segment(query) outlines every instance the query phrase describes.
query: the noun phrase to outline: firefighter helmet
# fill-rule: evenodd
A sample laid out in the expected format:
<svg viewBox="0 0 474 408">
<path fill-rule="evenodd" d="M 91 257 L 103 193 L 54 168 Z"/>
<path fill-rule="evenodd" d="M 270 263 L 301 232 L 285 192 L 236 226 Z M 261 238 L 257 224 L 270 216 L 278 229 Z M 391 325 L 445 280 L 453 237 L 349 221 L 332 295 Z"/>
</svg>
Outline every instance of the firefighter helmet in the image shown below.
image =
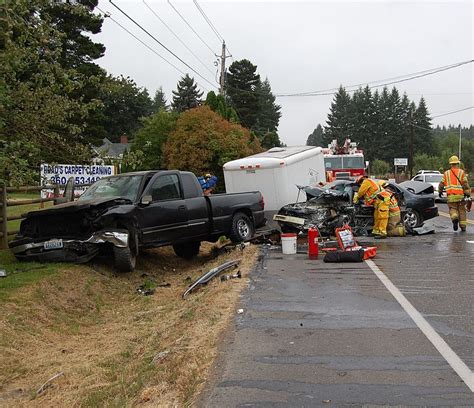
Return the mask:
<svg viewBox="0 0 474 408">
<path fill-rule="evenodd" d="M 357 184 L 361 184 L 364 179 L 367 178 L 367 175 L 362 175 L 358 176 L 355 180 L 355 181 Z"/>
<path fill-rule="evenodd" d="M 449 164 L 459 164 L 460 162 L 459 158 L 457 157 L 459 156 L 454 155 L 449 158 Z"/>
</svg>

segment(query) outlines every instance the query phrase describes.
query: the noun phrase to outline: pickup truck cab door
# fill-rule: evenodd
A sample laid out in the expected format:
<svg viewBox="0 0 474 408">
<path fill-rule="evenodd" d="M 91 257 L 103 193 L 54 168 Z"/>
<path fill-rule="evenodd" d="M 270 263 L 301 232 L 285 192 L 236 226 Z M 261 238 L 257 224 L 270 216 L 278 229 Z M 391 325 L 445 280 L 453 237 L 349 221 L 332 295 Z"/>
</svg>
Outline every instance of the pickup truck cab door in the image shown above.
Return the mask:
<svg viewBox="0 0 474 408">
<path fill-rule="evenodd" d="M 150 181 L 146 187 L 142 197 L 142 202 L 139 206 L 139 214 L 138 218 L 143 235 L 143 244 L 150 244 L 154 243 L 159 244 L 171 242 L 185 235 L 188 224 L 188 214 L 186 204 L 183 198 L 182 188 L 178 174 L 174 172 L 158 172 Z M 144 203 L 144 198 L 150 199 L 150 203 Z"/>
</svg>

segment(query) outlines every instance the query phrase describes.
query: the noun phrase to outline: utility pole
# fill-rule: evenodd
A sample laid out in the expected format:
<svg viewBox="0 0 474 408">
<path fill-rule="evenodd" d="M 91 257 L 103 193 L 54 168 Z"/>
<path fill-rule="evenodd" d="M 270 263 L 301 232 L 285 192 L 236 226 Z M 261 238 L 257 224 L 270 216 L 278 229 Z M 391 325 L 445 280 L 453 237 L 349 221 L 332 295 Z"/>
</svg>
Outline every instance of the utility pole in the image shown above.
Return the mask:
<svg viewBox="0 0 474 408">
<path fill-rule="evenodd" d="M 461 155 L 462 139 L 462 131 L 461 124 L 459 124 L 459 159 L 461 162 Z"/>
<path fill-rule="evenodd" d="M 414 149 L 414 135 L 413 114 L 413 109 L 410 109 L 410 151 L 409 153 L 410 157 L 409 168 L 410 176 L 410 180 L 413 176 L 413 169 Z"/>
<path fill-rule="evenodd" d="M 225 91 L 225 74 L 226 64 L 225 66 L 226 58 L 226 46 L 225 41 L 223 41 L 222 46 L 222 50 L 220 59 L 221 61 L 221 70 L 219 83 L 220 85 L 220 89 L 219 91 L 220 95 L 224 95 Z"/>
</svg>

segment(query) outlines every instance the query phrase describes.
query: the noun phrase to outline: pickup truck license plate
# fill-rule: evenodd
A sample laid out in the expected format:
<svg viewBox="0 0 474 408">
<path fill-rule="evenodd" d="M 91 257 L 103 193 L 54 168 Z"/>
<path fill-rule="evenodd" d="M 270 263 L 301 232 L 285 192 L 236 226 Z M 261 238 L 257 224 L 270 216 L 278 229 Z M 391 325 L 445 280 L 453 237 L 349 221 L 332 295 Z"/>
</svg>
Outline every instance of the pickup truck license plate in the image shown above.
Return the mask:
<svg viewBox="0 0 474 408">
<path fill-rule="evenodd" d="M 55 239 L 48 241 L 44 242 L 44 249 L 47 250 L 58 249 L 63 248 L 63 243 L 62 239 Z"/>
</svg>

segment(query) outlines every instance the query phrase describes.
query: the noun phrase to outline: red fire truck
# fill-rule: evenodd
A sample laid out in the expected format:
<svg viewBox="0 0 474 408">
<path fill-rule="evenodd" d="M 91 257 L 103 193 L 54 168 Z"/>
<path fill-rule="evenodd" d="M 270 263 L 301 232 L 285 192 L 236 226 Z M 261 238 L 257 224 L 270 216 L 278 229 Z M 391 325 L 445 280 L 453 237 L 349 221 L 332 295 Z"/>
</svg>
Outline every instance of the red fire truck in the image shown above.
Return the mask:
<svg viewBox="0 0 474 408">
<path fill-rule="evenodd" d="M 326 174 L 326 181 L 330 182 L 336 179 L 355 179 L 357 176 L 365 174 L 365 162 L 363 152 L 357 148 L 357 144 L 349 139 L 346 139 L 342 146 L 338 146 L 337 140 L 333 140 L 331 144 L 328 145 L 328 148 L 323 149 L 324 162 Z"/>
</svg>

